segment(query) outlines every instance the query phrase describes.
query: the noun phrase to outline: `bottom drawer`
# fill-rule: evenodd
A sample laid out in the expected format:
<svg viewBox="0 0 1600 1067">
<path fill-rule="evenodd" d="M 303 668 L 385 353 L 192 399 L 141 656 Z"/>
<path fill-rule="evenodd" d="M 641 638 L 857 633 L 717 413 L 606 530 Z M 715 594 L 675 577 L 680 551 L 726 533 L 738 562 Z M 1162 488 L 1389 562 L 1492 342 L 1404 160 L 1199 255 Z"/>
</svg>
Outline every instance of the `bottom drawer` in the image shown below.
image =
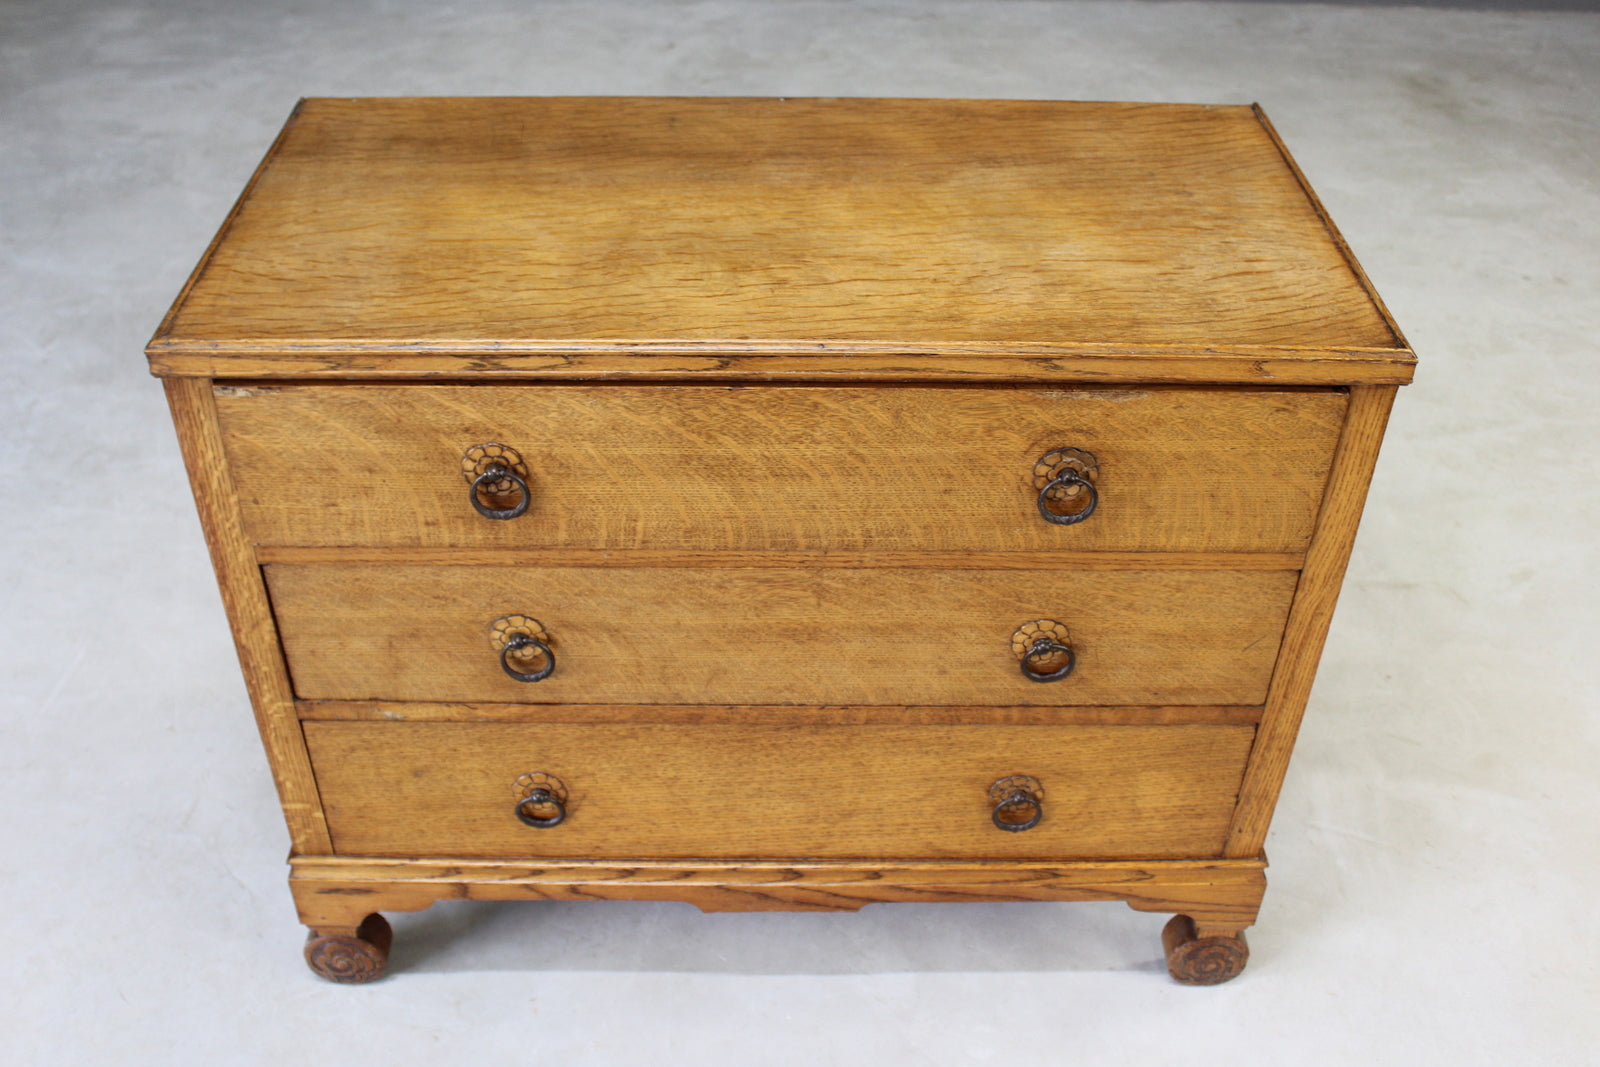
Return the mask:
<svg viewBox="0 0 1600 1067">
<path fill-rule="evenodd" d="M 1246 725 L 1104 726 L 814 726 L 305 722 L 304 728 L 336 852 L 349 855 L 485 858 L 703 858 L 707 859 L 900 858 L 1199 858 L 1219 855 L 1255 729 Z M 1020 833 L 996 827 L 991 785 L 1011 776 L 1031 776 L 1042 788 L 1039 823 Z M 535 772 L 556 778 L 565 794 L 565 817 L 555 826 L 528 826 L 518 817 L 517 806 Z M 1030 805 L 1018 802 L 1002 814 L 1015 823 L 1033 814 Z M 557 809 L 535 805 L 526 814 L 552 819 Z"/>
</svg>

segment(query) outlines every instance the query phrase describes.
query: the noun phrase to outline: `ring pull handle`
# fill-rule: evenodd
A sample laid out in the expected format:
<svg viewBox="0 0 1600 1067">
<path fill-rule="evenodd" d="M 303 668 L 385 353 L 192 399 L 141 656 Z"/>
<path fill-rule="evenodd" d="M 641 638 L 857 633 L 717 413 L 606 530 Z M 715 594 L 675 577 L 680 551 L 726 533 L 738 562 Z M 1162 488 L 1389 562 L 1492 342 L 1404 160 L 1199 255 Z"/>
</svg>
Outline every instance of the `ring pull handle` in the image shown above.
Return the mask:
<svg viewBox="0 0 1600 1067">
<path fill-rule="evenodd" d="M 1033 473 L 1038 509 L 1045 521 L 1058 525 L 1071 525 L 1083 522 L 1093 515 L 1098 505 L 1098 493 L 1095 483 L 1099 468 L 1097 459 L 1092 453 L 1076 448 L 1059 448 L 1045 454 L 1036 462 Z"/>
<path fill-rule="evenodd" d="M 557 778 L 544 772 L 530 772 L 519 777 L 515 784 L 517 799 L 514 809 L 515 816 L 526 825 L 536 828 L 549 828 L 561 824 L 567 816 L 566 802 L 568 794 L 565 785 Z"/>
<path fill-rule="evenodd" d="M 1024 624 L 1012 635 L 1012 651 L 1018 656 L 1021 673 L 1030 680 L 1043 683 L 1058 681 L 1069 676 L 1075 668 L 1076 656 L 1066 626 L 1054 620 L 1041 619 Z"/>
<path fill-rule="evenodd" d="M 993 823 L 998 829 L 1009 832 L 1022 832 L 1037 826 L 1042 819 L 1044 792 L 1041 782 L 1030 776 L 1020 775 L 1000 779 L 990 786 L 988 794 L 993 806 L 991 816 Z"/>
<path fill-rule="evenodd" d="M 547 644 L 537 639 L 524 635 L 520 635 L 511 639 L 501 651 L 500 664 L 507 675 L 518 682 L 531 683 L 539 682 L 550 676 L 555 668 L 555 655 Z M 536 650 L 542 657 L 543 665 L 535 670 L 528 672 L 519 671 L 511 664 L 510 659 L 515 654 L 523 653 L 529 649 Z"/>
<path fill-rule="evenodd" d="M 556 657 L 550 645 L 550 638 L 539 621 L 527 616 L 516 615 L 500 618 L 492 624 L 490 637 L 492 645 L 499 650 L 500 665 L 508 676 L 518 682 L 535 683 L 550 677 L 556 666 Z"/>
<path fill-rule="evenodd" d="M 487 443 L 471 447 L 464 455 L 461 464 L 463 475 L 469 484 L 469 502 L 480 515 L 493 520 L 508 520 L 517 518 L 526 512 L 531 500 L 528 468 L 517 450 L 497 443 Z"/>
<path fill-rule="evenodd" d="M 478 513 L 491 520 L 508 520 L 516 518 L 526 512 L 530 497 L 526 481 L 511 469 L 498 465 L 491 465 L 471 483 L 470 502 Z M 483 501 L 485 496 L 505 496 L 510 494 L 497 491 L 507 482 L 516 489 L 517 501 L 513 506 L 506 508 L 492 508 Z"/>
</svg>

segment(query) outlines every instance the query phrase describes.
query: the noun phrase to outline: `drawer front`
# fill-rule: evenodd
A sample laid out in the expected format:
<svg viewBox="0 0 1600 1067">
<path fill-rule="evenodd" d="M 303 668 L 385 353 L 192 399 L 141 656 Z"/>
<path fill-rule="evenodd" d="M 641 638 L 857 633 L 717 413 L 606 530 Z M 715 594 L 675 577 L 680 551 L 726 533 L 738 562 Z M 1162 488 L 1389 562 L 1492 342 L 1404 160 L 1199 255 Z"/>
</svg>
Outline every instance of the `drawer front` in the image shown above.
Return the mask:
<svg viewBox="0 0 1600 1067">
<path fill-rule="evenodd" d="M 265 570 L 296 693 L 306 699 L 549 703 L 1095 705 L 1262 704 L 1296 581 L 1295 572 L 1071 571 L 785 568 L 507 567 L 279 564 Z M 493 634 L 496 620 L 521 616 L 541 623 L 557 666 L 543 681 L 515 681 L 504 671 Z M 1076 660 L 1070 675 L 1041 683 L 1024 676 L 1014 637 L 1023 625 L 1040 619 L 1061 623 Z M 546 661 L 511 657 L 507 664 L 531 674 Z"/>
<path fill-rule="evenodd" d="M 815 727 L 307 722 L 305 731 L 335 848 L 339 854 L 500 858 L 542 857 L 733 858 L 1193 858 L 1219 855 L 1253 735 L 1249 726 L 905 727 Z M 990 789 L 998 780 L 1028 775 L 1042 788 L 1038 825 L 1017 833 L 996 828 Z M 565 818 L 555 826 L 525 826 L 515 810 L 532 776 L 565 793 Z M 528 814 L 552 819 L 556 809 L 536 806 Z"/>
<path fill-rule="evenodd" d="M 265 545 L 748 550 L 1066 550 L 1299 552 L 1307 544 L 1345 409 L 1345 393 L 1333 390 L 1079 389 L 598 385 L 444 386 L 217 387 L 218 408 L 248 536 Z M 1039 512 L 1035 464 L 1061 447 L 1083 450 L 1095 457 L 1098 504 L 1091 518 L 1069 526 L 1047 522 Z M 526 465 L 526 510 L 513 519 L 488 519 L 474 509 L 462 457 L 485 442 L 511 446 Z M 505 497 L 479 499 L 489 509 L 516 510 L 524 494 L 507 482 Z"/>
</svg>

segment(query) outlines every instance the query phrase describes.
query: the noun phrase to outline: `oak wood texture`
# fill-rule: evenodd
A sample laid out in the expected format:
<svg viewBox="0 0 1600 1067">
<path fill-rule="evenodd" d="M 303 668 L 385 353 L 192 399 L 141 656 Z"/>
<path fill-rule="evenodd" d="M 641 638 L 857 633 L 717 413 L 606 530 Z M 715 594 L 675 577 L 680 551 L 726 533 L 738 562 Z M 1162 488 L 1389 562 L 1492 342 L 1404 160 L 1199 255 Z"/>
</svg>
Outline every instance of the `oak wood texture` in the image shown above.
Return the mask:
<svg viewBox="0 0 1600 1067">
<path fill-rule="evenodd" d="M 298 723 L 275 624 L 261 574 L 242 531 L 237 499 L 221 444 L 210 383 L 194 379 L 168 379 L 164 385 L 192 489 L 258 727 L 267 754 L 295 853 L 326 851 L 330 846 L 313 776 Z"/>
<path fill-rule="evenodd" d="M 1227 850 L 1229 856 L 1260 855 L 1287 768 L 1335 607 L 1396 391 L 1395 387 L 1353 387 L 1350 410 L 1319 517 L 1318 529 L 1299 582 L 1272 682 L 1260 734 L 1241 795 Z"/>
<path fill-rule="evenodd" d="M 147 350 L 156 373 L 209 376 L 829 376 L 1332 383 L 1408 381 L 1413 358 L 1257 110 L 1245 107 L 1010 101 L 548 98 L 309 100 L 300 105 Z"/>
<path fill-rule="evenodd" d="M 1256 724 L 1260 719 L 1260 706 L 1173 705 L 1169 706 L 983 706 L 961 705 L 925 706 L 731 705 L 485 704 L 377 701 L 318 701 L 296 703 L 301 720 L 390 722 L 583 723 L 626 723 L 646 721 L 663 724 L 856 725 L 1119 725 Z"/>
<path fill-rule="evenodd" d="M 277 564 L 264 568 L 297 695 L 312 699 L 573 703 L 1032 704 L 1258 704 L 1264 699 L 1295 583 L 1295 572 L 1039 572 L 767 568 L 723 569 L 411 567 Z M 510 680 L 488 635 L 496 618 L 525 613 L 542 621 L 559 662 L 552 677 L 531 685 Z M 1022 622 L 1059 618 L 1071 633 L 1079 664 L 1068 678 L 1043 684 L 1024 678 L 1011 638 Z"/>
<path fill-rule="evenodd" d="M 653 547 L 770 551 L 867 550 L 1302 552 L 1307 544 L 1345 409 L 1342 390 L 1284 390 L 645 386 L 291 386 L 221 387 L 217 400 L 247 528 L 255 542 L 270 545 L 635 549 Z M 484 441 L 511 445 L 531 466 L 529 510 L 511 521 L 488 520 L 473 510 L 461 468 L 462 453 Z M 1097 457 L 1100 506 L 1088 521 L 1054 526 L 1039 516 L 1033 474 L 1037 459 L 1062 445 L 1086 449 Z"/>
<path fill-rule="evenodd" d="M 1007 101 L 590 99 L 302 101 L 145 351 L 166 388 L 253 705 L 293 839 L 291 883 L 315 971 L 336 981 L 376 978 L 388 960 L 383 910 L 420 910 L 436 900 L 678 899 L 708 910 L 853 909 L 873 901 L 1115 900 L 1177 915 L 1162 937 L 1173 977 L 1199 984 L 1238 974 L 1265 886 L 1262 846 L 1306 704 L 1394 394 L 1414 370 L 1408 345 L 1266 118 L 1257 108 Z M 1060 447 L 1093 453 L 1098 512 L 1073 527 L 1047 524 L 1036 511 L 1035 462 Z M 528 469 L 529 512 L 498 522 L 471 509 L 461 456 L 490 442 L 515 448 Z M 489 628 L 512 614 L 540 620 L 558 665 L 550 679 L 520 684 L 502 672 Z M 1044 685 L 1023 678 L 1010 635 L 1041 618 L 1062 623 L 1078 663 L 1068 678 Z M 1044 820 L 1022 833 L 995 828 L 989 786 L 1016 775 L 1039 779 Z M 540 829 L 515 818 L 516 782 L 538 772 L 561 780 L 567 819 Z"/>
<path fill-rule="evenodd" d="M 1138 911 L 1180 911 L 1193 917 L 1202 932 L 1235 931 L 1254 923 L 1266 884 L 1263 860 L 1156 861 L 773 861 L 729 863 L 632 860 L 626 863 L 567 859 L 530 863 L 317 857 L 293 857 L 290 883 L 302 922 L 314 929 L 355 929 L 371 910 L 417 911 L 439 900 L 592 900 L 625 899 L 687 901 L 706 911 L 809 910 L 855 910 L 875 901 L 946 902 L 1075 900 L 1122 900 Z"/>
<path fill-rule="evenodd" d="M 209 345 L 178 355 L 158 345 L 148 348 L 151 370 L 159 376 L 211 377 L 220 380 L 432 380 L 634 382 L 686 379 L 737 382 L 963 383 L 1098 384 L 1225 384 L 1332 387 L 1354 383 L 1405 384 L 1411 380 L 1414 358 L 1374 360 L 1372 351 L 1333 351 L 1237 346 L 1222 350 L 1177 345 L 1146 349 L 1107 345 L 1061 355 L 1053 346 L 968 346 L 972 353 L 923 353 L 903 344 L 831 346 L 716 343 L 650 346 L 646 354 L 611 350 L 616 346 L 562 343 L 538 355 L 502 355 L 486 352 L 442 353 L 423 343 L 405 348 L 402 363 L 384 349 L 368 355 L 357 342 L 273 346 L 245 354 L 216 355 Z"/>
<path fill-rule="evenodd" d="M 510 567 L 721 568 L 783 567 L 803 563 L 807 568 L 876 569 L 931 568 L 941 570 L 1014 570 L 1091 569 L 1101 571 L 1298 571 L 1305 560 L 1302 553 L 991 552 L 987 551 L 823 551 L 799 553 L 669 549 L 520 549 L 438 548 L 257 546 L 256 557 L 260 563 L 321 564 L 326 563 Z"/>
<path fill-rule="evenodd" d="M 1250 726 L 841 727 L 620 724 L 515 724 L 306 722 L 305 730 L 337 854 L 499 858 L 548 857 L 760 858 L 1198 858 L 1218 855 L 1254 731 Z M 1002 832 L 991 823 L 990 783 L 1018 773 L 1043 782 L 1045 818 L 1025 833 Z M 532 771 L 556 776 L 569 792 L 566 821 L 549 829 L 525 827 L 513 814 L 517 777 Z"/>
<path fill-rule="evenodd" d="M 1330 239 L 1339 251 L 1394 338 L 1403 346 L 1409 347 L 1400 328 L 1322 203 L 1260 105 L 1251 105 L 1255 116 L 1278 150 L 1284 163 L 1294 175 L 1302 191 L 1322 221 Z M 1409 380 L 1409 373 L 1405 379 L 1393 384 L 1406 384 Z"/>
</svg>

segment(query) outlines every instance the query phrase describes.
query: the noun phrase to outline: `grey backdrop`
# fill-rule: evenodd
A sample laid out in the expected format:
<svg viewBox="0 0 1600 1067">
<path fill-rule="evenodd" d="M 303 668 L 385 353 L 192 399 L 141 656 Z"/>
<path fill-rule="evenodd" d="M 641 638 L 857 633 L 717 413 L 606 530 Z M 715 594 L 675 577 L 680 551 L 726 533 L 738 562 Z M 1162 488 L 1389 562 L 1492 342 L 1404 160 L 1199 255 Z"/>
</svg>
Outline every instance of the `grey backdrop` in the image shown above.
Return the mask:
<svg viewBox="0 0 1600 1067">
<path fill-rule="evenodd" d="M 1111 2 L 527 2 L 0 3 L 0 658 L 0 944 L 0 1044 L 15 1063 L 762 1063 L 1591 1063 L 1600 1025 L 1595 902 L 1600 855 L 1596 559 L 1600 378 L 1600 16 L 1437 7 Z M 305 970 L 282 862 L 286 844 L 157 383 L 144 374 L 141 347 L 297 96 L 413 93 L 907 95 L 1262 102 L 1422 356 L 1417 383 L 1403 392 L 1270 846 L 1272 882 L 1244 977 L 1212 991 L 1170 986 L 1158 961 L 1159 918 L 1115 905 L 873 906 L 856 915 L 702 915 L 681 904 L 446 906 L 398 918 L 393 978 L 365 989 L 321 985 Z"/>
</svg>

